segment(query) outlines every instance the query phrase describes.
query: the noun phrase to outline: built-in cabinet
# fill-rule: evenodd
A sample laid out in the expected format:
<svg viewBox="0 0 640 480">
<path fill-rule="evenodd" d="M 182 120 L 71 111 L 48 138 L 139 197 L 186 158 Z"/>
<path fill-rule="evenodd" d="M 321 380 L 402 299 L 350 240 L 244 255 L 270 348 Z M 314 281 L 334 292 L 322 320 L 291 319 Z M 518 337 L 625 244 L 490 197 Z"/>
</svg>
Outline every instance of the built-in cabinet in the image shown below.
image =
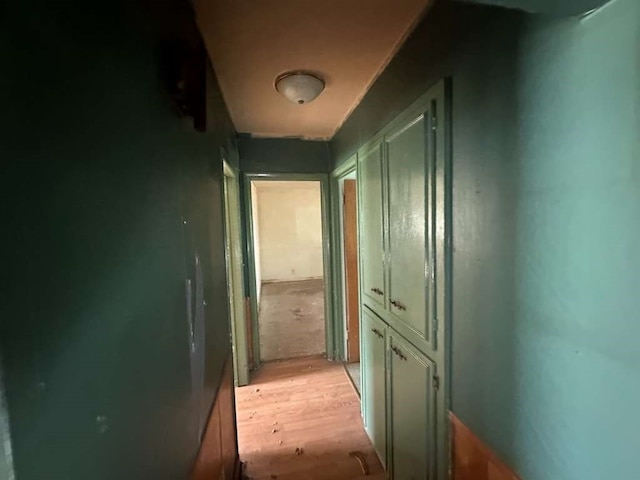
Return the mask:
<svg viewBox="0 0 640 480">
<path fill-rule="evenodd" d="M 382 147 L 381 143 L 374 143 L 361 153 L 358 174 L 359 184 L 358 188 L 360 205 L 367 205 L 364 209 L 360 208 L 360 260 L 362 265 L 367 265 L 367 269 L 361 269 L 362 291 L 366 298 L 368 303 L 384 308 L 386 304 L 384 265 L 383 185 L 383 176 Z"/>
<path fill-rule="evenodd" d="M 390 467 L 395 479 L 413 480 L 434 478 L 435 456 L 435 433 L 434 400 L 435 394 L 432 383 L 436 373 L 434 363 L 413 347 L 397 333 L 391 331 L 388 335 L 388 355 L 389 388 L 390 450 Z"/>
<path fill-rule="evenodd" d="M 362 147 L 358 152 L 360 259 L 362 286 L 361 328 L 363 417 L 366 429 L 378 454 L 394 480 L 444 480 L 446 476 L 446 398 L 444 392 L 444 324 L 446 301 L 446 221 L 447 176 L 444 134 L 445 105 L 444 84 L 440 84 L 430 91 Z"/>
<path fill-rule="evenodd" d="M 361 397 L 367 404 L 363 410 L 365 414 L 363 419 L 366 430 L 382 463 L 386 465 L 386 446 L 387 442 L 386 423 L 386 373 L 387 369 L 386 362 L 387 357 L 386 324 L 380 320 L 368 310 L 364 310 L 361 316 L 362 320 L 361 325 L 362 333 L 361 339 L 364 349 L 361 353 L 362 376 L 361 381 Z"/>
</svg>

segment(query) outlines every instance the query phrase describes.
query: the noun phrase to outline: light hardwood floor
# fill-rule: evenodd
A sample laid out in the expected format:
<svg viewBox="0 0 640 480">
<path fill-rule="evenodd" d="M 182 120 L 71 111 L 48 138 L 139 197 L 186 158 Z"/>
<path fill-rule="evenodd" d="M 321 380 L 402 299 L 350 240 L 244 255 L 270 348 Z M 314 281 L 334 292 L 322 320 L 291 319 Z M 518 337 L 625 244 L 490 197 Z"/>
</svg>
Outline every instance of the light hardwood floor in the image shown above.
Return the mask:
<svg viewBox="0 0 640 480">
<path fill-rule="evenodd" d="M 363 477 L 363 472 L 357 459 L 351 456 L 350 452 L 358 451 L 363 454 L 370 473 L 366 478 L 370 480 L 384 478 L 383 470 L 364 430 L 361 418 L 359 401 L 342 365 L 317 357 L 307 358 L 268 363 L 253 375 L 251 386 L 236 388 L 239 450 L 241 461 L 246 463 L 246 473 L 248 477 L 257 480 L 349 480 Z"/>
</svg>

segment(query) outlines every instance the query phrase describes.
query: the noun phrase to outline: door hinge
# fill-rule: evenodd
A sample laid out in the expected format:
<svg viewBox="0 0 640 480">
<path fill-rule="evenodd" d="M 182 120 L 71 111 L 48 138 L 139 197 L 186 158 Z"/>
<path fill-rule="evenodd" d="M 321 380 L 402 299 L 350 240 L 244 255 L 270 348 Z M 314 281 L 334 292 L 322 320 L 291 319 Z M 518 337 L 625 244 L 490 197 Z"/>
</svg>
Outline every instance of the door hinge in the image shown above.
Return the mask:
<svg viewBox="0 0 640 480">
<path fill-rule="evenodd" d="M 432 379 L 432 383 L 434 390 L 439 390 L 440 386 L 440 378 L 438 375 L 434 375 Z"/>
<path fill-rule="evenodd" d="M 438 123 L 437 118 L 434 114 L 431 118 L 431 128 L 433 131 L 437 130 Z"/>
</svg>

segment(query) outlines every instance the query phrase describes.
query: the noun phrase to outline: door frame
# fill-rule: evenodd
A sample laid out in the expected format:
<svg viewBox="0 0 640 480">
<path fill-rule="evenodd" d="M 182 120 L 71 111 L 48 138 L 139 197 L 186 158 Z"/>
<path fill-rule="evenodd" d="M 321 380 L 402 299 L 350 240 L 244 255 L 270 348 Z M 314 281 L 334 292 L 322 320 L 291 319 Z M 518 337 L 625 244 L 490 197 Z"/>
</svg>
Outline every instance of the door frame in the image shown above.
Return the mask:
<svg viewBox="0 0 640 480">
<path fill-rule="evenodd" d="M 237 387 L 249 384 L 249 366 L 245 311 L 244 304 L 244 276 L 242 242 L 242 223 L 240 203 L 240 183 L 238 173 L 227 163 L 225 149 L 220 149 L 223 162 L 223 199 L 225 243 L 225 258 L 227 273 L 227 283 L 229 303 L 229 310 L 232 344 L 232 351 L 234 371 L 234 381 Z"/>
<path fill-rule="evenodd" d="M 255 269 L 254 239 L 251 182 L 256 181 L 315 181 L 320 183 L 321 191 L 321 209 L 324 294 L 325 337 L 325 347 L 326 355 L 329 360 L 335 360 L 335 338 L 336 330 L 334 324 L 333 304 L 331 292 L 333 291 L 333 254 L 330 217 L 330 197 L 329 176 L 325 174 L 274 173 L 244 173 L 244 218 L 246 235 L 247 273 L 251 310 L 252 346 L 254 363 L 253 367 L 257 368 L 261 363 L 258 315 L 257 289 Z"/>
<path fill-rule="evenodd" d="M 335 245 L 333 259 L 333 283 L 334 287 L 333 304 L 333 314 L 335 321 L 335 360 L 347 361 L 347 326 L 345 284 L 345 274 L 343 240 L 343 209 L 342 182 L 347 176 L 355 172 L 357 177 L 357 153 L 350 157 L 337 168 L 333 170 L 330 177 L 332 223 L 332 240 Z M 358 221 L 357 231 L 359 236 L 360 230 Z M 360 263 L 360 258 L 358 258 L 358 266 Z"/>
</svg>

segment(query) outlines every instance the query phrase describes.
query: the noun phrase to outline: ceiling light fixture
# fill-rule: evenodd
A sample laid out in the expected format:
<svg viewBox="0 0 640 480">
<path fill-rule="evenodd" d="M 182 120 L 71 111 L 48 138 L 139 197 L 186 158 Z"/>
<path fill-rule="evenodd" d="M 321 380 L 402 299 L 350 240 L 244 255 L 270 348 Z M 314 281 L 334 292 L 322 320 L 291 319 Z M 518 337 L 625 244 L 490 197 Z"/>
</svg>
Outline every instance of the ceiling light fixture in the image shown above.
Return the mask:
<svg viewBox="0 0 640 480">
<path fill-rule="evenodd" d="M 286 98 L 296 104 L 305 104 L 310 102 L 317 98 L 324 89 L 325 85 L 324 81 L 319 77 L 313 74 L 304 72 L 290 72 L 282 75 L 277 78 L 275 83 L 275 87 L 278 92 Z"/>
</svg>

